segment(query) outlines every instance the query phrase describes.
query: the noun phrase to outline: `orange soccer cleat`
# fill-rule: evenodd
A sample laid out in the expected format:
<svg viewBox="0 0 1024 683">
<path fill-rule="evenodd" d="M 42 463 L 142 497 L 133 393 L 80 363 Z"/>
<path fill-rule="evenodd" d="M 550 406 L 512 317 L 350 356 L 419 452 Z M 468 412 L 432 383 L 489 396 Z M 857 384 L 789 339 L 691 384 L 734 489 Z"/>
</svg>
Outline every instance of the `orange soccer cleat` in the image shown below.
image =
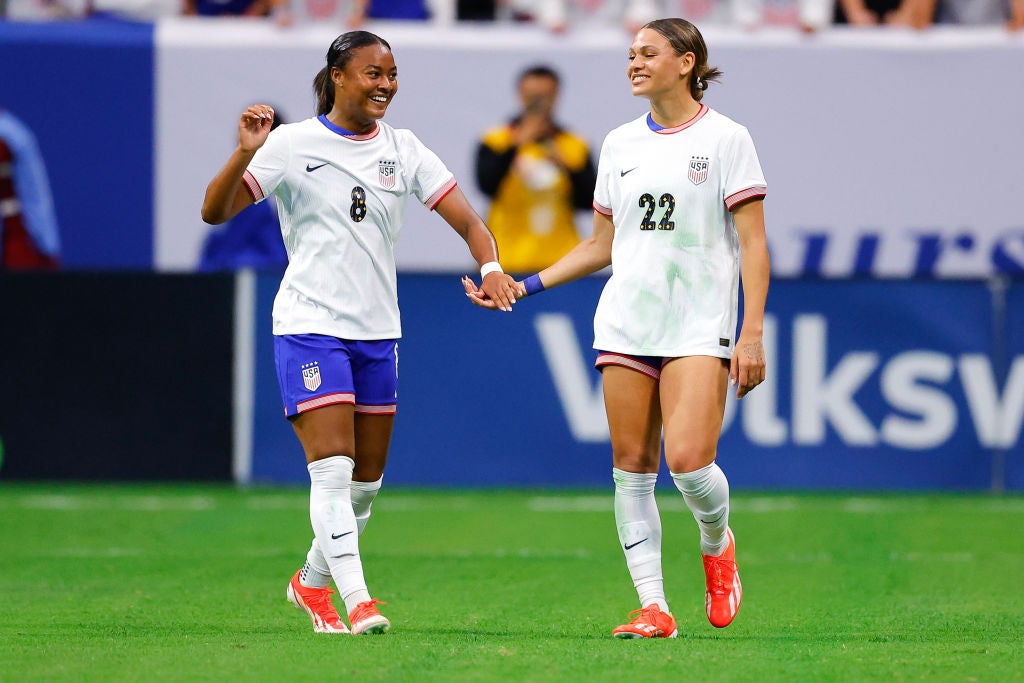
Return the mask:
<svg viewBox="0 0 1024 683">
<path fill-rule="evenodd" d="M 355 635 L 362 634 L 382 634 L 390 629 L 390 621 L 380 613 L 376 606 L 386 604 L 376 599 L 371 600 L 360 603 L 349 613 L 349 620 L 351 624 L 351 633 Z"/>
<path fill-rule="evenodd" d="M 676 622 L 671 613 L 662 611 L 657 604 L 652 604 L 645 607 L 635 610 L 629 614 L 630 622 L 616 627 L 613 631 L 613 636 L 622 639 L 649 638 L 676 638 L 678 634 Z"/>
<path fill-rule="evenodd" d="M 734 619 L 739 609 L 742 597 L 742 589 L 735 557 L 735 541 L 731 528 L 727 533 L 729 542 L 725 551 L 719 556 L 702 555 L 706 579 L 706 609 L 709 620 L 712 625 L 719 628 L 727 627 Z"/>
<path fill-rule="evenodd" d="M 295 573 L 289 584 L 287 590 L 287 599 L 297 607 L 303 610 L 312 618 L 315 633 L 327 633 L 346 634 L 350 632 L 333 605 L 330 596 L 334 592 L 329 588 L 312 588 L 303 586 L 299 579 L 299 572 Z"/>
</svg>

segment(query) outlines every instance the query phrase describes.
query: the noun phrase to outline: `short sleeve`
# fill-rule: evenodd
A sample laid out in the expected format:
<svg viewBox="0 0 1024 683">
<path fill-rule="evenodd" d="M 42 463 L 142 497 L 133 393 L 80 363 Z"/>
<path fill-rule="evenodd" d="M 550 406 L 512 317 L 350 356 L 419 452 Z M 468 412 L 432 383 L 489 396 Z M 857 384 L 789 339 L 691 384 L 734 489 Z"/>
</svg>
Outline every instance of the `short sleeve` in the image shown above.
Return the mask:
<svg viewBox="0 0 1024 683">
<path fill-rule="evenodd" d="M 257 203 L 274 193 L 284 178 L 290 154 L 290 141 L 287 127 L 281 126 L 270 133 L 264 145 L 258 149 L 243 175 L 243 180 L 253 199 Z"/>
<path fill-rule="evenodd" d="M 757 156 L 752 138 L 745 127 L 740 127 L 734 132 L 726 143 L 723 150 L 724 175 L 723 190 L 723 198 L 727 208 L 731 211 L 734 207 L 747 200 L 763 198 L 766 194 L 766 182 Z"/>
<path fill-rule="evenodd" d="M 612 203 L 610 185 L 609 179 L 612 165 L 610 157 L 608 138 L 606 137 L 602 145 L 598 163 L 593 205 L 594 210 L 606 216 L 611 217 L 612 213 L 611 207 Z"/>
<path fill-rule="evenodd" d="M 407 168 L 410 192 L 418 198 L 430 211 L 457 185 L 453 175 L 436 154 L 428 148 L 410 131 L 402 131 L 402 151 L 405 158 L 403 163 Z"/>
</svg>

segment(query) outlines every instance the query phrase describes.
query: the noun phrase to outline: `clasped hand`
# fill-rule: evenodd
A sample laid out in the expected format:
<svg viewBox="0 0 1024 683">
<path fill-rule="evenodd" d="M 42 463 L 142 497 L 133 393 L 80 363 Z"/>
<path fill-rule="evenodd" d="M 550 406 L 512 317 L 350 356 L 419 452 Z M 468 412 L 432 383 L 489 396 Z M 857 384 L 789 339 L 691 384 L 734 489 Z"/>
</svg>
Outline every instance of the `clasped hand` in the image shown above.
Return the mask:
<svg viewBox="0 0 1024 683">
<path fill-rule="evenodd" d="M 512 306 L 517 300 L 526 296 L 525 288 L 522 283 L 515 280 L 508 274 L 496 272 L 492 272 L 484 277 L 479 288 L 469 276 L 463 276 L 462 281 L 467 296 L 473 304 L 484 308 L 501 310 L 507 312 L 512 312 Z"/>
</svg>

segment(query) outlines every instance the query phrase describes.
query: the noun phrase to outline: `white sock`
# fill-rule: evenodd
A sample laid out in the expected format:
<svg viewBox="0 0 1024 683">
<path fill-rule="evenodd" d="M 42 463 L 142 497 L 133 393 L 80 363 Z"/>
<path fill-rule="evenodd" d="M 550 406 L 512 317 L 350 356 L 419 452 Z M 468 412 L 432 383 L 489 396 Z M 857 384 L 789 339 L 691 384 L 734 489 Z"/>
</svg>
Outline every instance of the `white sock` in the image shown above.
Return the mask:
<svg viewBox="0 0 1024 683">
<path fill-rule="evenodd" d="M 353 510 L 356 520 L 358 529 L 358 533 L 361 537 L 371 513 L 371 506 L 374 499 L 382 486 L 382 477 L 374 482 L 362 482 L 353 480 L 351 483 L 351 497 Z"/>
<path fill-rule="evenodd" d="M 625 556 L 627 567 L 637 592 L 642 608 L 656 603 L 665 612 L 669 611 L 665 595 L 661 561 L 661 549 L 662 531 L 660 516 L 654 494 L 658 473 L 634 473 L 613 468 L 613 478 L 615 485 L 615 495 L 614 508 L 619 540 Z"/>
<path fill-rule="evenodd" d="M 357 526 L 352 507 L 350 486 L 354 463 L 350 457 L 338 455 L 308 463 L 311 483 L 310 498 L 310 516 L 316 540 L 348 612 L 359 603 L 370 599 L 363 574 L 359 552 Z"/>
<path fill-rule="evenodd" d="M 330 570 L 315 538 L 314 538 L 308 551 L 306 561 L 300 572 L 300 584 L 306 587 L 315 588 L 322 588 L 327 587 L 330 583 L 331 577 Z"/>
<path fill-rule="evenodd" d="M 707 466 L 688 473 L 671 473 L 677 489 L 682 493 L 684 500 L 696 519 L 700 530 L 701 552 L 706 555 L 716 556 L 724 552 L 728 544 L 727 532 L 729 517 L 729 487 L 727 479 L 721 469 L 714 462 Z"/>
</svg>

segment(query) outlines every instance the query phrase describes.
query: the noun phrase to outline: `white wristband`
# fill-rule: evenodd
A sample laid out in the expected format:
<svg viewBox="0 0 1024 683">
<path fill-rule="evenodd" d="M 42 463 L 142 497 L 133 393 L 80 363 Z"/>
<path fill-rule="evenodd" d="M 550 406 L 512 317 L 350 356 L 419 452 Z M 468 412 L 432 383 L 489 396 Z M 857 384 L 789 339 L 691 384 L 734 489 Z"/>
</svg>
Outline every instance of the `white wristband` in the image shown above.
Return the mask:
<svg viewBox="0 0 1024 683">
<path fill-rule="evenodd" d="M 480 271 L 481 277 L 482 279 L 492 272 L 497 272 L 502 273 L 504 272 L 501 266 L 498 261 L 490 261 L 481 266 Z"/>
</svg>

